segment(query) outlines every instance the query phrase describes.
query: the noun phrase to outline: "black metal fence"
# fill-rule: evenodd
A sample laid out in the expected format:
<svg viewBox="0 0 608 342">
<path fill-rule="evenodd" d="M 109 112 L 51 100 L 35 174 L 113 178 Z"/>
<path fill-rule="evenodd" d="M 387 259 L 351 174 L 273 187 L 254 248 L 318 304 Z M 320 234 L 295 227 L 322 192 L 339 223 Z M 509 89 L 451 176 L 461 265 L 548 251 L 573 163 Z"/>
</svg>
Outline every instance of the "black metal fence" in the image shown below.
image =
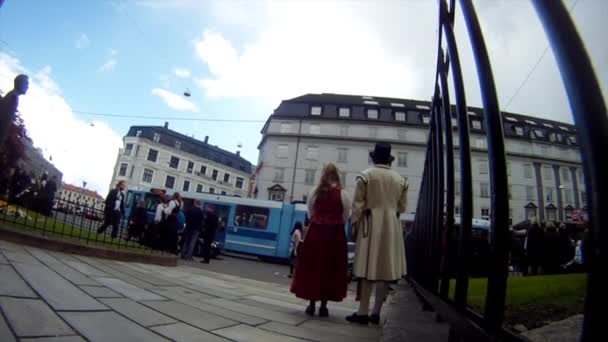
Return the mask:
<svg viewBox="0 0 608 342">
<path fill-rule="evenodd" d="M 509 247 L 509 201 L 503 123 L 489 58 L 472 0 L 459 1 L 473 51 L 482 98 L 487 138 L 491 195 L 491 226 L 489 240 L 488 281 L 482 315 L 467 309 L 467 297 L 470 267 L 473 204 L 469 123 L 459 52 L 454 32 L 455 1 L 439 0 L 439 34 L 437 68 L 431 112 L 432 116 L 424 169 L 414 227 L 406 242 L 409 279 L 417 291 L 450 325 L 450 341 L 465 340 L 522 340 L 523 338 L 504 329 L 505 303 L 507 287 Z M 600 272 L 608 266 L 606 259 L 606 236 L 601 237 L 599 229 L 608 224 L 607 198 L 608 192 L 608 164 L 602 160 L 602 151 L 608 151 L 608 119 L 600 88 L 586 51 L 566 8 L 561 1 L 535 0 L 534 5 L 551 43 L 564 82 L 579 135 L 589 205 L 590 241 L 590 264 L 582 340 L 608 340 L 606 329 L 602 329 L 601 315 L 606 306 L 606 297 L 602 292 L 607 282 Z M 454 226 L 454 148 L 452 144 L 452 132 L 457 130 L 460 166 L 460 226 Z M 452 77 L 454 108 L 448 90 L 448 77 Z M 455 278 L 454 298 L 449 297 L 450 279 Z M 457 127 L 452 127 L 452 117 L 457 118 Z M 455 269 L 449 267 L 455 260 Z"/>
<path fill-rule="evenodd" d="M 60 199 L 49 201 L 37 198 L 31 198 L 30 200 L 11 203 L 3 202 L 0 206 L 0 224 L 8 228 L 18 229 L 23 231 L 85 244 L 121 249 L 161 253 L 157 251 L 153 251 L 144 244 L 143 232 L 138 232 L 130 227 L 129 217 L 122 217 L 117 229 L 116 236 L 112 237 L 112 225 L 108 226 L 103 233 L 97 232 L 104 222 L 104 210 L 98 206 L 92 206 L 71 201 Z"/>
</svg>

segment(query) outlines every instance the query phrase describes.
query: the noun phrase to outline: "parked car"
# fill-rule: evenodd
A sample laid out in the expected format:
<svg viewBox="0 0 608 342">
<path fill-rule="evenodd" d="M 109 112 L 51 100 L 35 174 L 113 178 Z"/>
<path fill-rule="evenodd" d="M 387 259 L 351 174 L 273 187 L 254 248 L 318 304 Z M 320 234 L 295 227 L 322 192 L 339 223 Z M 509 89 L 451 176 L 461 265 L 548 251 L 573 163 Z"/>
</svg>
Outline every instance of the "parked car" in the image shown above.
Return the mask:
<svg viewBox="0 0 608 342">
<path fill-rule="evenodd" d="M 97 221 L 103 221 L 103 217 L 99 214 L 92 210 L 87 210 L 84 214 L 84 216 L 85 218 Z"/>
</svg>

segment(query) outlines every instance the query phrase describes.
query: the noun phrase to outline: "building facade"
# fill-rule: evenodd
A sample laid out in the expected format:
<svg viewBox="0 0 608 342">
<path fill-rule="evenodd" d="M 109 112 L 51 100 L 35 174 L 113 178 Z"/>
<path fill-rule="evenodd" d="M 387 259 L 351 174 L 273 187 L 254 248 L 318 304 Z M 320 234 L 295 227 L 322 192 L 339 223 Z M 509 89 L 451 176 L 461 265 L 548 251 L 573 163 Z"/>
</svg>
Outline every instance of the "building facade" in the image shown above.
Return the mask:
<svg viewBox="0 0 608 342">
<path fill-rule="evenodd" d="M 306 200 L 311 189 L 319 181 L 321 169 L 325 163 L 334 162 L 340 170 L 343 185 L 349 193 L 353 194 L 357 174 L 372 165 L 369 154 L 378 140 L 392 143 L 394 160 L 392 168 L 408 179 L 409 187 L 407 212 L 415 213 L 424 164 L 430 119 L 430 102 L 390 98 L 328 94 L 309 94 L 282 102 L 270 117 L 262 130 L 263 139 L 259 145 L 258 169 L 255 175 L 255 190 L 258 198 L 285 201 Z M 576 211 L 585 207 L 584 183 L 576 130 L 573 125 L 511 113 L 503 113 L 510 192 L 510 217 L 514 223 L 535 216 L 542 220 L 569 220 Z M 474 218 L 489 218 L 491 192 L 486 139 L 482 108 L 468 108 L 471 145 L 474 204 Z M 455 160 L 456 213 L 459 214 L 460 164 Z M 454 147 L 458 148 L 457 135 L 454 135 Z M 456 127 L 455 117 L 451 123 Z"/>
<path fill-rule="evenodd" d="M 105 208 L 104 199 L 101 195 L 94 191 L 66 183 L 63 183 L 56 195 L 55 199 L 61 201 L 56 205 L 63 207 L 67 206 L 73 209 L 82 208 L 91 208 L 102 211 Z"/>
<path fill-rule="evenodd" d="M 154 126 L 132 126 L 123 140 L 124 144 L 118 154 L 111 184 L 112 188 L 119 180 L 124 180 L 130 189 L 146 191 L 153 189 L 164 189 L 169 193 L 180 192 L 183 196 L 188 197 L 198 193 L 213 193 L 245 197 L 249 194 L 250 177 L 252 170 L 252 164 L 241 157 L 239 152 L 231 153 L 208 143 L 208 137 L 200 141 L 169 129 L 167 122 L 164 127 Z"/>
</svg>

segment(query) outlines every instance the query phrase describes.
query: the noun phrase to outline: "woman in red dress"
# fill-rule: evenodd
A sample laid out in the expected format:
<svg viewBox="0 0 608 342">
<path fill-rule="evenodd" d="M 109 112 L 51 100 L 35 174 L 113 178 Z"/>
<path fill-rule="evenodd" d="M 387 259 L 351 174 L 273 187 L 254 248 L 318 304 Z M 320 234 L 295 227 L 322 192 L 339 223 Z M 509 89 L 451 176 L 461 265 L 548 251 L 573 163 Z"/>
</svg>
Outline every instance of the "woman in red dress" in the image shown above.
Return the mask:
<svg viewBox="0 0 608 342">
<path fill-rule="evenodd" d="M 321 301 L 319 317 L 328 317 L 327 301 L 341 302 L 347 295 L 347 244 L 345 232 L 345 223 L 349 217 L 350 207 L 350 201 L 346 193 L 341 187 L 339 174 L 335 165 L 330 163 L 324 167 L 319 185 L 313 189 L 308 198 L 308 211 L 310 219 L 310 225 L 306 233 L 301 253 L 299 254 L 291 290 L 298 298 L 309 300 L 310 304 L 305 311 L 307 315 L 314 316 L 316 301 Z"/>
</svg>

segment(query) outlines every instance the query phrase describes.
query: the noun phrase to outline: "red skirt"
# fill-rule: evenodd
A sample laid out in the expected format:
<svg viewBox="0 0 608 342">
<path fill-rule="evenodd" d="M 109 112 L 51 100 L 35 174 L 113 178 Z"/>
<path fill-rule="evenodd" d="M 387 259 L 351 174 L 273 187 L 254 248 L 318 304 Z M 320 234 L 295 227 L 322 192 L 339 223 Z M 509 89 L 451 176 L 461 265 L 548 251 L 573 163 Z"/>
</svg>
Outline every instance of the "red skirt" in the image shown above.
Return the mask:
<svg viewBox="0 0 608 342">
<path fill-rule="evenodd" d="M 316 301 L 320 300 L 341 301 L 346 297 L 348 284 L 347 273 L 348 262 L 346 237 L 343 224 L 333 225 L 326 225 L 311 223 L 308 229 L 302 250 L 298 255 L 291 291 L 299 298 Z"/>
</svg>

